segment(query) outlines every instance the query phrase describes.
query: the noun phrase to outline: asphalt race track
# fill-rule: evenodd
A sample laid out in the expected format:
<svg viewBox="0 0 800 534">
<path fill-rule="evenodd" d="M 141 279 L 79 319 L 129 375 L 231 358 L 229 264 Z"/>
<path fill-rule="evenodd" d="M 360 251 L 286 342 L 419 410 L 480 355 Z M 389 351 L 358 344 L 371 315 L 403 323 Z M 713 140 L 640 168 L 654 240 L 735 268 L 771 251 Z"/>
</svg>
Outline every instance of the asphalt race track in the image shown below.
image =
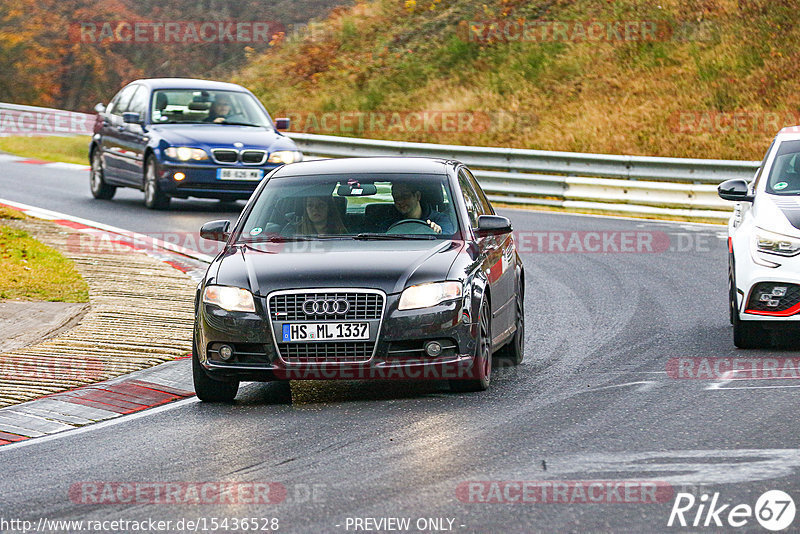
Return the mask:
<svg viewBox="0 0 800 534">
<path fill-rule="evenodd" d="M 0 449 L 0 517 L 33 520 L 185 520 L 237 518 L 277 518 L 280 532 L 391 531 L 388 518 L 409 518 L 411 531 L 498 532 L 664 532 L 667 525 L 677 492 L 695 493 L 698 502 L 684 516 L 694 522 L 702 494 L 728 508 L 718 516 L 728 530 L 728 512 L 739 503 L 753 507 L 767 489 L 800 494 L 800 453 L 796 423 L 800 400 L 796 347 L 750 351 L 734 349 L 726 302 L 726 245 L 723 227 L 501 210 L 513 220 L 526 268 L 526 359 L 518 368 L 496 369 L 489 392 L 457 395 L 434 382 L 316 382 L 244 385 L 234 405 L 211 405 L 188 400 L 76 432 Z M 9 162 L 0 177 L 0 197 L 146 233 L 173 231 L 194 232 L 204 220 L 236 217 L 230 206 L 213 201 L 176 201 L 168 213 L 145 210 L 141 192 L 121 189 L 113 202 L 91 200 L 87 172 L 45 169 Z M 273 503 L 197 504 L 189 498 L 178 504 L 122 503 L 110 496 L 98 504 L 82 493 L 90 482 L 129 483 L 273 483 Z M 795 374 L 756 380 L 733 375 L 693 378 L 691 359 L 730 358 L 795 358 Z M 545 492 L 545 502 L 519 502 L 515 484 L 524 480 L 551 489 L 561 482 L 565 493 Z M 619 480 L 634 491 L 598 490 L 584 498 L 574 490 L 598 480 Z M 654 482 L 659 490 L 654 503 L 640 489 Z M 764 531 L 753 516 L 739 531 Z"/>
</svg>

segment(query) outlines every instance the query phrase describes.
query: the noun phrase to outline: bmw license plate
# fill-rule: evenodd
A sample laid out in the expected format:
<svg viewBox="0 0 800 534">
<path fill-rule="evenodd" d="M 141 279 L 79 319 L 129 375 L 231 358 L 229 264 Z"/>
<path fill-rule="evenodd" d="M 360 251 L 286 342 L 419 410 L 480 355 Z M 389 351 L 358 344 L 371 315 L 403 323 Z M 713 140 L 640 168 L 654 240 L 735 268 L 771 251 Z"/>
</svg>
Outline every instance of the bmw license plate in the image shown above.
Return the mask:
<svg viewBox="0 0 800 534">
<path fill-rule="evenodd" d="M 369 323 L 364 322 L 352 323 L 284 323 L 282 326 L 282 342 L 298 342 L 319 341 L 342 340 L 369 340 Z"/>
<path fill-rule="evenodd" d="M 259 169 L 239 169 L 221 168 L 217 170 L 217 179 L 223 180 L 259 181 L 263 176 L 263 170 Z"/>
</svg>

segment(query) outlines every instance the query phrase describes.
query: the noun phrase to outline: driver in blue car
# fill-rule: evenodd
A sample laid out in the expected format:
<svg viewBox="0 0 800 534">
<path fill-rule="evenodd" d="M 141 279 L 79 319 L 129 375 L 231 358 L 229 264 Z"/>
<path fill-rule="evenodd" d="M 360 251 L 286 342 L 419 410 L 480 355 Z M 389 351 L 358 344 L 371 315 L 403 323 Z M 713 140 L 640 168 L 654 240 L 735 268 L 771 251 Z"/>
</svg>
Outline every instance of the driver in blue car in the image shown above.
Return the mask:
<svg viewBox="0 0 800 534">
<path fill-rule="evenodd" d="M 454 228 L 453 224 L 447 215 L 438 211 L 427 205 L 421 204 L 422 194 L 420 190 L 407 183 L 399 182 L 393 184 L 391 192 L 394 202 L 394 206 L 401 216 L 398 220 L 407 219 L 416 219 L 425 222 L 436 234 L 454 234 Z"/>
<path fill-rule="evenodd" d="M 232 104 L 230 98 L 225 95 L 220 95 L 215 99 L 210 108 L 209 115 L 202 121 L 205 122 L 222 123 L 227 121 L 231 117 L 233 116 L 232 111 Z"/>
</svg>

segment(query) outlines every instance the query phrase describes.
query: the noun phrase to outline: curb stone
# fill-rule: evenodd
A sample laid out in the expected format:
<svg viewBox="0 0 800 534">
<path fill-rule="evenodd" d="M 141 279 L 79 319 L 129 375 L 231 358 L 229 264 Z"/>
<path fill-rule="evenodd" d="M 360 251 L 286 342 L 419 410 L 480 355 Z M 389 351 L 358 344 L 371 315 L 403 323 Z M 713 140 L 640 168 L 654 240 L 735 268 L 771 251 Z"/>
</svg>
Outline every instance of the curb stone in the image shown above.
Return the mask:
<svg viewBox="0 0 800 534">
<path fill-rule="evenodd" d="M 3 220 L 6 225 L 23 229 L 42 242 L 58 250 L 72 261 L 89 286 L 90 309 L 78 326 L 56 337 L 38 344 L 0 354 L 0 445 L 56 432 L 163 404 L 193 395 L 190 377 L 187 385 L 186 361 L 170 363 L 183 369 L 182 377 L 167 383 L 120 376 L 185 357 L 190 351 L 193 322 L 193 302 L 196 283 L 205 271 L 206 263 L 169 250 L 154 249 L 143 252 L 130 247 L 129 251 L 114 246 L 114 253 L 75 250 L 67 245 L 70 235 L 82 232 L 97 233 L 98 228 L 65 220 Z"/>
</svg>

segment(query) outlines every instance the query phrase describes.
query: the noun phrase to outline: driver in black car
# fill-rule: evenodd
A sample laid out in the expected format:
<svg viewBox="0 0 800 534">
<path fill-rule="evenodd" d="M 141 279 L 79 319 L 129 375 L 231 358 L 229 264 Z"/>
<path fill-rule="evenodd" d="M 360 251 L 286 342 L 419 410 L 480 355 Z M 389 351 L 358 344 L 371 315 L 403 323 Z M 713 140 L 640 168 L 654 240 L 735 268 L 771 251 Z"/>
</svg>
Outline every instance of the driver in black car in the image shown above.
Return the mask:
<svg viewBox="0 0 800 534">
<path fill-rule="evenodd" d="M 391 192 L 394 202 L 394 206 L 402 217 L 398 221 L 404 219 L 416 219 L 425 222 L 436 234 L 454 234 L 454 228 L 453 224 L 448 216 L 433 209 L 429 206 L 421 204 L 422 192 L 411 185 L 403 182 L 393 183 Z"/>
</svg>

